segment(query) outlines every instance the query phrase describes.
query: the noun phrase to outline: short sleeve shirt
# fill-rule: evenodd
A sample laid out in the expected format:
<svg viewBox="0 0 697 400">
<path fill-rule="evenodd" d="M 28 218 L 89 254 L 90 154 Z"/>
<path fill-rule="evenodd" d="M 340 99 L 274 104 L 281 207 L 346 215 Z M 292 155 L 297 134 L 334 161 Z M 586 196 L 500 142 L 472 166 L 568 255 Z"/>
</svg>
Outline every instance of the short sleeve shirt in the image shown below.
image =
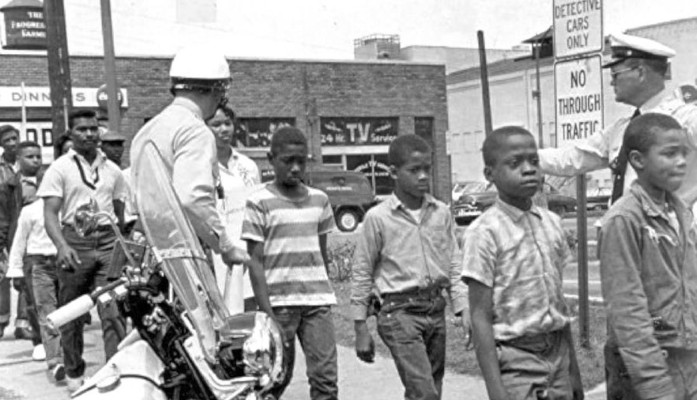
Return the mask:
<svg viewBox="0 0 697 400">
<path fill-rule="evenodd" d="M 328 196 L 322 191 L 309 187 L 307 196 L 299 200 L 293 200 L 279 194 L 272 183 L 268 184 L 250 196 L 247 202 L 242 230 L 242 239 L 263 243 L 264 252 L 263 263 L 272 306 L 310 306 L 331 305 L 337 302 L 327 274 L 319 243 L 319 235 L 327 234 L 336 228 Z"/>
<path fill-rule="evenodd" d="M 81 205 L 87 203 L 93 198 L 101 211 L 107 212 L 112 218 L 116 218 L 113 205 L 114 200 L 124 201 L 128 195 L 128 190 L 122 172 L 118 166 L 109 160 L 100 152 L 91 165 L 86 159 L 72 149 L 53 162 L 47 170 L 36 195 L 41 198 L 56 197 L 62 198 L 61 219 L 62 224 L 73 224 L 76 209 Z M 107 224 L 107 221 L 100 221 L 100 224 Z"/>
<path fill-rule="evenodd" d="M 496 203 L 476 220 L 466 231 L 464 241 L 463 278 L 476 281 L 493 289 L 493 327 L 495 340 L 503 341 L 526 335 L 550 332 L 564 327 L 570 320 L 562 289 L 562 269 L 570 260 L 571 254 L 566 241 L 559 217 L 544 209 L 534 206 L 528 211 L 522 211 L 497 199 Z"/>
</svg>

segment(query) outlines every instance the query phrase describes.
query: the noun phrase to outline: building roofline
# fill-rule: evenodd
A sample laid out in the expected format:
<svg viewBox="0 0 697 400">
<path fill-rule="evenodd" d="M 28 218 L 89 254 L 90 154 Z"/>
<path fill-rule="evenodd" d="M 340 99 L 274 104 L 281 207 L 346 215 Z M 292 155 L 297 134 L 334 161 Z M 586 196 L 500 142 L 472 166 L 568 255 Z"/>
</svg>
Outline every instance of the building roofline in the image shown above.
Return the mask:
<svg viewBox="0 0 697 400">
<path fill-rule="evenodd" d="M 349 59 L 345 60 L 337 59 L 310 59 L 288 58 L 270 58 L 248 57 L 232 57 L 226 56 L 227 61 L 256 62 L 275 62 L 282 63 L 292 62 L 312 64 L 347 64 L 370 65 L 402 65 L 417 66 L 444 67 L 443 63 L 423 61 L 416 61 L 389 59 L 379 60 L 353 60 Z M 173 59 L 174 55 L 156 55 L 130 54 L 117 54 L 115 59 L 139 59 L 162 60 L 169 60 Z M 42 51 L 21 52 L 17 51 L 4 51 L 0 53 L 0 57 L 8 56 L 15 57 L 37 57 L 46 58 L 47 54 Z M 72 53 L 69 58 L 92 58 L 103 59 L 102 55 L 82 53 Z"/>
<path fill-rule="evenodd" d="M 665 26 L 678 25 L 689 22 L 697 22 L 697 16 L 695 17 L 689 17 L 681 19 L 674 20 L 661 22 L 653 24 L 627 29 L 626 28 L 626 32 L 634 32 L 643 30 L 656 28 Z"/>
</svg>

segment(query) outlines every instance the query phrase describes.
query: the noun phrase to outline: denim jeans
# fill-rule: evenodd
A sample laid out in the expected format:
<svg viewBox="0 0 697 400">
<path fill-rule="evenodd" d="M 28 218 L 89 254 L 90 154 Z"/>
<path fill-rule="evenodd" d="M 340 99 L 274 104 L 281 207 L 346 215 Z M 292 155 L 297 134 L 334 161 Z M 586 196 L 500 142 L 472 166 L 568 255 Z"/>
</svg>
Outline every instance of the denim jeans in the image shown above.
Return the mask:
<svg viewBox="0 0 697 400">
<path fill-rule="evenodd" d="M 18 291 L 25 298 L 26 312 L 27 319 L 34 335 L 32 339 L 32 342 L 34 346 L 42 343 L 42 338 L 40 334 L 40 328 L 36 305 L 34 295 L 33 288 L 32 263 L 27 264 L 27 260 L 25 257 L 23 265 L 23 273 L 24 277 L 21 281 L 22 283 L 19 287 Z"/>
<path fill-rule="evenodd" d="M 28 255 L 24 257 L 24 272 L 26 285 L 32 288 L 34 305 L 37 313 L 39 326 L 36 331 L 40 332 L 41 340 L 44 346 L 46 354 L 46 361 L 50 370 L 57 364 L 63 364 L 63 356 L 60 344 L 60 333 L 56 330 L 48 328 L 46 317 L 57 308 L 58 296 L 58 284 L 56 260 L 56 256 Z"/>
<path fill-rule="evenodd" d="M 107 274 L 110 267 L 111 257 L 116 238 L 114 232 L 104 231 L 98 231 L 84 238 L 79 236 L 72 227 L 63 227 L 63 234 L 66 241 L 78 254 L 81 264 L 73 272 L 58 268 L 59 294 L 59 307 L 84 294 L 88 294 L 97 287 L 107 285 Z M 84 321 L 81 317 L 61 327 L 61 344 L 63 349 L 66 373 L 68 377 L 75 378 L 84 375 L 85 363 L 82 357 L 84 346 L 84 339 L 83 335 Z M 126 336 L 126 321 L 119 313 L 118 308 L 115 302 L 111 302 L 106 305 L 99 304 L 98 310 L 101 321 L 106 359 L 110 359 L 117 351 L 118 343 Z"/>
<path fill-rule="evenodd" d="M 11 318 L 11 295 L 12 285 L 9 278 L 0 279 L 0 330 L 5 328 L 8 325 Z M 26 296 L 23 292 L 19 292 L 16 308 L 16 319 L 15 324 L 21 326 L 26 327 L 26 322 L 28 318 L 26 303 Z"/>
<path fill-rule="evenodd" d="M 377 326 L 379 335 L 390 351 L 395 362 L 400 378 L 405 389 L 404 398 L 410 400 L 435 400 L 440 399 L 442 391 L 442 382 L 445 370 L 446 327 L 444 310 L 446 302 L 442 295 L 431 298 L 412 298 L 407 301 L 393 301 L 386 297 L 377 319 Z"/>
<path fill-rule="evenodd" d="M 295 337 L 297 336 L 303 349 L 306 358 L 307 374 L 310 387 L 310 399 L 315 400 L 333 400 L 338 398 L 338 390 L 337 353 L 334 328 L 330 306 L 295 306 L 291 307 L 274 307 L 274 313 L 284 334 L 286 355 L 288 362 L 288 372 L 283 382 L 277 387 L 270 391 L 278 399 L 292 379 L 292 374 L 295 356 Z"/>
</svg>

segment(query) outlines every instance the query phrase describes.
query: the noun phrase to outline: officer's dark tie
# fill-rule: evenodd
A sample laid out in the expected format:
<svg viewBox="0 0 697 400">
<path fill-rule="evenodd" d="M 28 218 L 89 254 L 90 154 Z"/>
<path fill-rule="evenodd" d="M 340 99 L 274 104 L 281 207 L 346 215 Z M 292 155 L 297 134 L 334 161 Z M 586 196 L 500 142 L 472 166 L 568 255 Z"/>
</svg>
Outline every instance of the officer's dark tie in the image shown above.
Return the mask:
<svg viewBox="0 0 697 400">
<path fill-rule="evenodd" d="M 624 145 L 624 134 L 626 134 L 626 129 L 623 135 L 623 139 L 618 156 L 617 157 L 611 166 L 614 175 L 613 182 L 613 186 L 611 200 L 611 204 L 613 204 L 622 196 L 624 187 L 625 175 L 628 164 L 628 156 L 626 153 Z M 630 121 L 641 114 L 640 110 L 636 109 L 630 119 Z"/>
</svg>

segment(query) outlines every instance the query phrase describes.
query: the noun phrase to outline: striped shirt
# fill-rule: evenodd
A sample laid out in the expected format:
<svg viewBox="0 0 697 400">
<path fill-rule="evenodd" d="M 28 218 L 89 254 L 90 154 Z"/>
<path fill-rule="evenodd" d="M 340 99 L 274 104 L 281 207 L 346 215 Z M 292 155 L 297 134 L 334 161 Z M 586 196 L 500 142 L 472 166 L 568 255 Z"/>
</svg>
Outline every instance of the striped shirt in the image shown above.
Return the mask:
<svg viewBox="0 0 697 400">
<path fill-rule="evenodd" d="M 269 290 L 269 297 L 272 306 L 308 306 L 331 305 L 337 302 L 329 280 L 320 248 L 319 237 L 332 231 L 335 226 L 332 210 L 327 195 L 322 191 L 309 187 L 307 196 L 297 200 L 288 198 L 280 194 L 272 183 L 267 183 L 264 187 L 254 193 L 247 200 L 241 239 L 263 243 L 263 264 Z"/>
<path fill-rule="evenodd" d="M 463 279 L 474 280 L 493 289 L 493 322 L 494 338 L 499 342 L 527 335 L 550 332 L 562 328 L 571 321 L 562 290 L 562 270 L 570 261 L 571 255 L 559 217 L 547 210 L 533 205 L 529 211 L 523 211 L 498 199 L 494 205 L 472 223 L 464 234 Z"/>
</svg>

